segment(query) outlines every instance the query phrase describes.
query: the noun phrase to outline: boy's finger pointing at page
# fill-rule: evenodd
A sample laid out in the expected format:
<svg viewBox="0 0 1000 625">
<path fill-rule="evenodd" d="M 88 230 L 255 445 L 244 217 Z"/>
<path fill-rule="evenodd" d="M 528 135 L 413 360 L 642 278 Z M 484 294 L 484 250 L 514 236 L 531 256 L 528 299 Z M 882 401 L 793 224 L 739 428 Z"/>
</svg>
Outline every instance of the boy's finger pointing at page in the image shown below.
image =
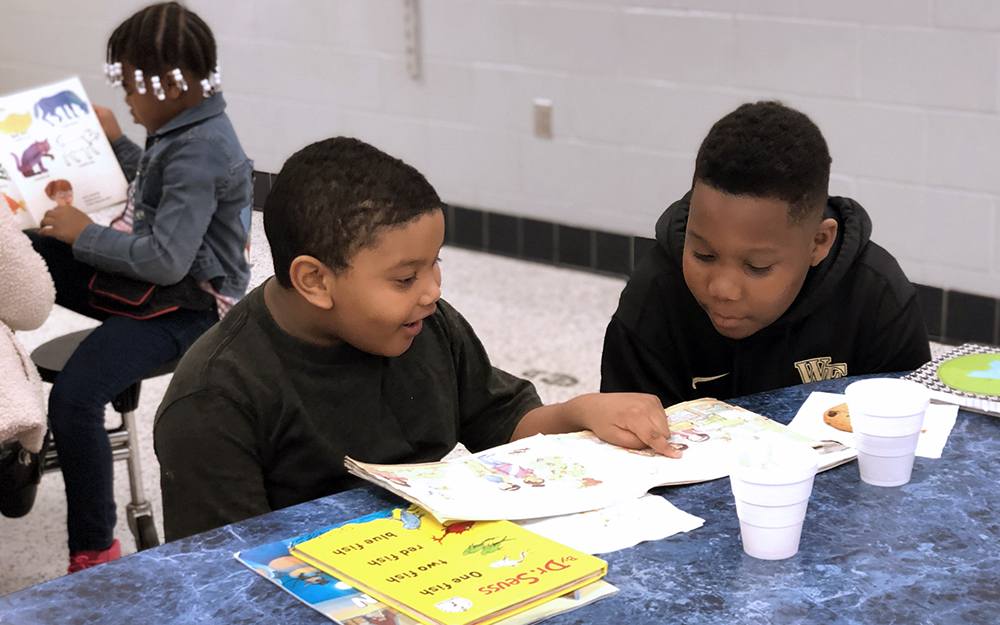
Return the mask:
<svg viewBox="0 0 1000 625">
<path fill-rule="evenodd" d="M 637 393 L 612 393 L 604 395 L 611 404 L 612 409 L 607 412 L 604 419 L 594 425 L 591 429 L 603 440 L 622 446 L 640 449 L 648 447 L 667 457 L 680 458 L 682 452 L 668 442 L 671 436 L 668 420 L 659 399 L 652 395 Z"/>
<path fill-rule="evenodd" d="M 676 458 L 681 457 L 681 451 L 669 443 L 670 433 L 669 424 L 660 401 L 656 396 L 642 393 L 591 393 L 579 396 L 562 403 L 539 407 L 526 414 L 516 428 L 511 440 L 516 440 L 540 433 L 551 434 L 584 430 L 591 430 L 601 439 L 612 444 L 635 449 L 651 448 L 665 456 Z"/>
</svg>

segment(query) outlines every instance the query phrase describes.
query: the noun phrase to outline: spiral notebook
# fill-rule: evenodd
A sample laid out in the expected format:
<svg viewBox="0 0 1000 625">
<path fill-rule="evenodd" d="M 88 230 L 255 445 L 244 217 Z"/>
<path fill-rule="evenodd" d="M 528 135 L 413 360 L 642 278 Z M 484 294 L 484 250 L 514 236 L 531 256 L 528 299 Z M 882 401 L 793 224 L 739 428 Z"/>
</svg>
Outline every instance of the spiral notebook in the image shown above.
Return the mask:
<svg viewBox="0 0 1000 625">
<path fill-rule="evenodd" d="M 903 378 L 920 383 L 931 391 L 932 401 L 958 405 L 965 409 L 992 415 L 1000 416 L 1000 347 L 971 343 L 966 343 L 929 362 Z"/>
</svg>

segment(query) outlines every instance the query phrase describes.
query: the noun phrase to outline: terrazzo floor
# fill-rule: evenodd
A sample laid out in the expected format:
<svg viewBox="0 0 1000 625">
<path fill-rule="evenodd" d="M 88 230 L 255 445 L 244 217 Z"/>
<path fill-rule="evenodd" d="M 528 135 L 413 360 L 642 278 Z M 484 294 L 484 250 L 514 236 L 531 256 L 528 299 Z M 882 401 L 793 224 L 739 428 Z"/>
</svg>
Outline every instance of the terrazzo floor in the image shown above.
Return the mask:
<svg viewBox="0 0 1000 625">
<path fill-rule="evenodd" d="M 546 404 L 565 400 L 579 394 L 598 390 L 600 355 L 605 325 L 615 309 L 624 280 L 448 247 L 442 250 L 443 297 L 461 311 L 476 330 L 496 366 L 532 380 Z M 60 472 L 44 475 L 31 513 L 20 519 L 0 519 L 0 596 L 65 574 L 67 563 L 64 486 Z M 152 423 L 155 410 L 169 383 L 169 375 L 144 382 L 137 417 L 145 491 L 152 503 L 159 533 L 162 539 L 162 513 L 159 494 L 159 469 L 152 448 Z M 92 326 L 96 322 L 56 306 L 47 322 L 38 331 L 17 333 L 29 351 L 58 335 Z M 126 524 L 125 505 L 130 498 L 126 464 L 115 464 L 115 490 L 119 522 L 115 532 L 125 555 L 135 551 L 135 542 Z M 259 212 L 255 213 L 251 248 L 254 267 L 251 286 L 258 285 L 273 272 Z M 936 356 L 945 347 L 932 344 Z M 109 409 L 109 422 L 118 417 Z M 100 216 L 97 221 L 107 221 L 111 216 Z"/>
</svg>

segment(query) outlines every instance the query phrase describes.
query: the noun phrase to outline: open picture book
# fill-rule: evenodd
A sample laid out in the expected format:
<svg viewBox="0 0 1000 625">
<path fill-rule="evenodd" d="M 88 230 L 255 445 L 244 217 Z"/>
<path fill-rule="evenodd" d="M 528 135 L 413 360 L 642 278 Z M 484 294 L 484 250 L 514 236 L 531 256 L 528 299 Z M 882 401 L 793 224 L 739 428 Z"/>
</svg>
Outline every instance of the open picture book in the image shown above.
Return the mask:
<svg viewBox="0 0 1000 625">
<path fill-rule="evenodd" d="M 67 204 L 89 213 L 126 202 L 128 185 L 117 159 L 79 79 L 75 77 L 60 82 L 0 97 L 0 198 L 7 209 L 13 212 L 18 226 L 22 229 L 37 228 L 44 214 L 58 204 Z"/>
<path fill-rule="evenodd" d="M 701 399 L 672 406 L 666 410 L 672 433 L 671 443 L 683 451 L 682 459 L 668 458 L 648 449 L 634 450 L 605 443 L 589 432 L 555 435 L 539 435 L 447 461 L 396 465 L 367 464 L 348 457 L 344 462 L 351 473 L 380 486 L 429 511 L 441 523 L 452 520 L 529 519 L 561 515 L 600 509 L 640 497 L 653 487 L 708 481 L 728 476 L 737 447 L 744 442 L 773 436 L 806 442 L 821 452 L 820 471 L 854 459 L 857 451 L 839 444 L 831 445 L 797 433 L 771 419 L 715 399 Z"/>
</svg>

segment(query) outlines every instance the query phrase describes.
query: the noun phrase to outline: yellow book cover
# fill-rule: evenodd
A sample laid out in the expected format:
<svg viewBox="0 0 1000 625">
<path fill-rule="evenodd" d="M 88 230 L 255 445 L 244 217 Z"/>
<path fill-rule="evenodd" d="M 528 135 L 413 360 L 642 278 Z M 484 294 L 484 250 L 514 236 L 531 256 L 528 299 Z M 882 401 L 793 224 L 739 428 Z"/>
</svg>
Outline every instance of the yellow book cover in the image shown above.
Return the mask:
<svg viewBox="0 0 1000 625">
<path fill-rule="evenodd" d="M 486 625 L 572 591 L 602 577 L 607 571 L 607 562 L 535 534 L 508 521 L 463 521 L 442 525 L 420 508 L 412 506 L 377 512 L 290 547 L 291 554 L 339 578 L 424 623 L 447 625 Z"/>
</svg>

